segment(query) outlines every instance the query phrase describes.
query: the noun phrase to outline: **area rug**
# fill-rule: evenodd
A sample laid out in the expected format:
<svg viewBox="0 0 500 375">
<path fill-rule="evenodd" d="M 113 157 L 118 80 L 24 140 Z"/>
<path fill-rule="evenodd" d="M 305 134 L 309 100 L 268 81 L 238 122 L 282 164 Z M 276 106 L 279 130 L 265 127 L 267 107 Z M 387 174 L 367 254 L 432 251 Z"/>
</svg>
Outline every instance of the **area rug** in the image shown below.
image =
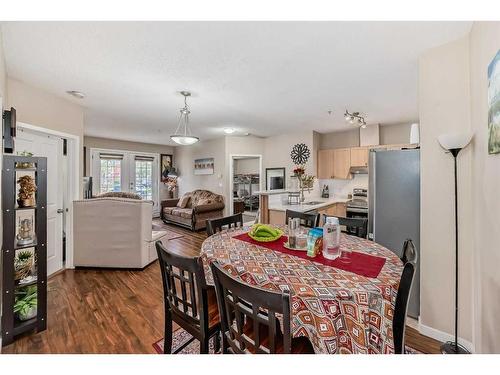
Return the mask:
<svg viewBox="0 0 500 375">
<path fill-rule="evenodd" d="M 173 352 L 192 337 L 191 335 L 182 329 L 179 329 L 174 332 L 173 336 L 172 345 L 172 352 Z M 195 340 L 177 354 L 199 354 L 200 346 L 199 341 Z M 165 340 L 161 339 L 152 344 L 152 345 L 158 354 L 163 354 L 164 345 L 164 341 Z M 406 345 L 405 349 L 407 354 L 423 354 L 423 353 Z M 214 346 L 213 339 L 211 339 L 209 345 L 209 354 L 215 354 L 214 350 Z"/>
<path fill-rule="evenodd" d="M 157 219 L 153 219 L 152 226 L 152 230 L 155 231 L 162 231 L 167 232 L 166 235 L 166 239 L 169 240 L 180 238 L 185 236 L 184 235 L 180 233 L 178 233 L 167 228 L 166 226 L 161 220 Z"/>
<path fill-rule="evenodd" d="M 172 352 L 173 352 L 192 337 L 192 336 L 183 329 L 179 329 L 174 332 L 173 336 L 172 345 Z M 200 350 L 200 344 L 198 340 L 194 340 L 180 352 L 177 354 L 199 354 Z M 153 347 L 159 354 L 163 354 L 164 346 L 164 341 L 165 340 L 161 339 L 154 343 L 153 342 Z M 211 339 L 209 343 L 209 354 L 215 354 L 214 347 L 213 339 Z"/>
<path fill-rule="evenodd" d="M 155 228 L 155 226 L 153 223 L 153 230 L 156 231 L 162 231 L 166 232 L 164 239 L 169 240 L 171 240 L 183 237 L 183 235 L 172 231 L 167 230 L 163 228 Z"/>
</svg>

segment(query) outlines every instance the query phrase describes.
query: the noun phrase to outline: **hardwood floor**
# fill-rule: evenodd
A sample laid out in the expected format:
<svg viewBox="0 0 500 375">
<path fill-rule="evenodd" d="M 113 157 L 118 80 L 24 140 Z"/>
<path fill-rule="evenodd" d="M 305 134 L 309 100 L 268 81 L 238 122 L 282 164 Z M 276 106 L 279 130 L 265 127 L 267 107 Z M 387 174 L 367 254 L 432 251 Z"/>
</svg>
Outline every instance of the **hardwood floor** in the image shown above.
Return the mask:
<svg viewBox="0 0 500 375">
<path fill-rule="evenodd" d="M 10 345 L 3 348 L 3 353 L 156 353 L 151 344 L 163 337 L 163 296 L 161 278 L 157 261 L 141 271 L 98 269 L 67 270 L 50 278 L 48 282 L 48 319 L 47 330 L 37 334 L 31 333 L 25 334 Z M 183 234 L 183 237 L 169 241 L 170 248 L 176 251 L 195 255 L 205 237 L 205 232 L 193 232 L 167 224 L 168 229 L 174 232 Z M 408 327 L 406 333 L 406 344 L 424 353 L 439 353 L 439 342 L 419 334 L 415 329 Z"/>
</svg>

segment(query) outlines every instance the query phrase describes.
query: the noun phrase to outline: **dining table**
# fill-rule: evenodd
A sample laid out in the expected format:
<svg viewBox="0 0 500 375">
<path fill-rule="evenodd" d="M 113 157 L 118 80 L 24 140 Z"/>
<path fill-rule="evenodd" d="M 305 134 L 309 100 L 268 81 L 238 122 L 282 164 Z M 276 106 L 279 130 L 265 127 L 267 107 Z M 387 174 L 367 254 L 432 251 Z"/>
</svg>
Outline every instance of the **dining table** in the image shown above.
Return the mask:
<svg viewBox="0 0 500 375">
<path fill-rule="evenodd" d="M 281 239 L 272 243 L 260 243 L 250 238 L 247 234 L 251 228 L 244 226 L 224 230 L 209 237 L 202 243 L 201 252 L 207 283 L 213 285 L 213 279 L 209 264 L 216 260 L 232 276 L 250 285 L 278 292 L 288 290 L 291 295 L 291 329 L 292 337 L 306 336 L 312 343 L 315 353 L 327 354 L 342 353 L 367 354 L 394 353 L 392 327 L 394 307 L 398 288 L 404 264 L 394 252 L 373 241 L 341 233 L 340 238 L 340 251 L 349 250 L 353 259 L 352 264 L 342 264 L 339 260 L 331 261 L 319 255 L 313 258 L 307 256 L 306 252 L 286 249 L 284 243 L 287 238 L 287 226 L 277 226 L 285 233 Z"/>
</svg>

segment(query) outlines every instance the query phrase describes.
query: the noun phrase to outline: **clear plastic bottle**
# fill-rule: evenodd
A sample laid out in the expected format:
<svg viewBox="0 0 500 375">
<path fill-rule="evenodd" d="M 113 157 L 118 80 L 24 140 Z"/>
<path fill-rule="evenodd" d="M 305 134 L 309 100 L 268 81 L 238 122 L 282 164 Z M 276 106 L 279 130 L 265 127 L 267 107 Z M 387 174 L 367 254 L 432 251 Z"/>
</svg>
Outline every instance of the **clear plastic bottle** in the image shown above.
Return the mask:
<svg viewBox="0 0 500 375">
<path fill-rule="evenodd" d="M 323 256 L 328 259 L 332 260 L 338 258 L 340 255 L 340 227 L 338 218 L 334 217 L 327 217 L 326 222 L 323 227 Z"/>
</svg>

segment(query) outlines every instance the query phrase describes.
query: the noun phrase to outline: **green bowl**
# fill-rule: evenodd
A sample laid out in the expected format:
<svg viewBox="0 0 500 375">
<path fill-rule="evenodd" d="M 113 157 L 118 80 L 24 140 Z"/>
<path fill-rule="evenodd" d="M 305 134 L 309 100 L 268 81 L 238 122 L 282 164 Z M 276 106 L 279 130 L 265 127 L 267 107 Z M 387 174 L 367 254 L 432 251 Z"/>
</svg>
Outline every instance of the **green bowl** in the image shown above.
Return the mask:
<svg viewBox="0 0 500 375">
<path fill-rule="evenodd" d="M 256 241 L 261 242 L 271 242 L 275 241 L 279 239 L 283 236 L 284 232 L 280 229 L 276 228 L 275 229 L 278 233 L 279 234 L 275 237 L 259 237 L 253 236 L 249 231 L 248 233 L 249 237 Z"/>
</svg>

